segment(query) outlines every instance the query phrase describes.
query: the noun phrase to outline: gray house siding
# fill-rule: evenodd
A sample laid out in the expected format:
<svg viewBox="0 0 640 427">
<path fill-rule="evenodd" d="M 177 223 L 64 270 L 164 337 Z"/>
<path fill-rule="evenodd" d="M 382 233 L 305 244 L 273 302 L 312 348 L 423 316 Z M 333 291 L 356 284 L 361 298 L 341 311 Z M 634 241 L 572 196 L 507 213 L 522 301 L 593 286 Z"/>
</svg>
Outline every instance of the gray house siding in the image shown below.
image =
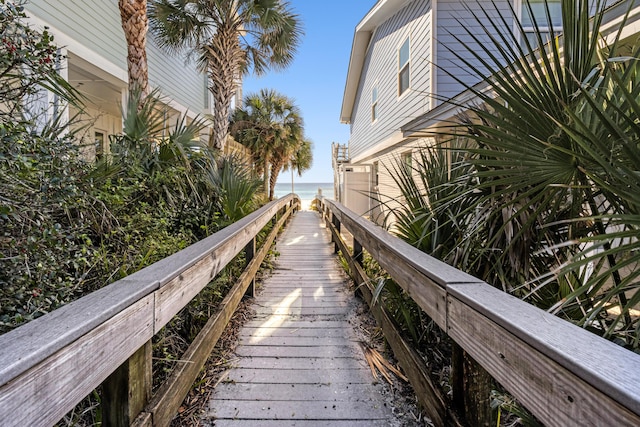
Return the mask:
<svg viewBox="0 0 640 427">
<path fill-rule="evenodd" d="M 455 52 L 476 65 L 478 64 L 464 44 L 468 44 L 474 50 L 481 49 L 469 34 L 473 34 L 482 39 L 487 40 L 487 44 L 491 43 L 485 32 L 474 15 L 485 20 L 484 14 L 491 16 L 496 24 L 500 22 L 496 7 L 500 9 L 503 17 L 507 20 L 507 28 L 503 28 L 503 31 L 513 31 L 513 18 L 508 1 L 496 0 L 494 7 L 491 1 L 481 0 L 472 2 L 460 0 L 437 0 L 437 7 L 436 54 L 437 70 L 436 91 L 440 99 L 448 99 L 458 94 L 464 90 L 466 85 L 473 85 L 479 81 L 475 74 L 468 71 L 468 67 L 464 66 L 461 60 L 457 58 Z M 463 84 L 457 81 L 456 78 L 462 80 Z"/>
<path fill-rule="evenodd" d="M 186 107 L 192 112 L 199 114 L 203 113 L 206 105 L 205 100 L 205 76 L 197 71 L 194 61 L 186 61 L 184 56 L 170 56 L 159 48 L 150 37 L 147 45 L 147 49 L 149 70 L 149 80 L 152 87 L 160 87 L 164 95 Z"/>
<path fill-rule="evenodd" d="M 120 17 L 117 1 L 94 1 L 90 2 L 71 0 L 30 0 L 27 6 L 28 11 L 33 13 L 56 29 L 60 30 L 117 66 L 126 70 L 126 44 L 121 26 Z"/>
<path fill-rule="evenodd" d="M 351 159 L 356 157 L 371 146 L 385 140 L 398 130 L 403 123 L 427 111 L 429 107 L 431 40 L 431 1 L 413 1 L 379 26 L 372 36 L 361 75 L 353 111 L 349 147 Z M 410 89 L 398 97 L 398 50 L 406 37 L 410 37 Z M 371 108 L 371 91 L 376 84 L 378 91 L 378 119 L 372 123 Z"/>
<path fill-rule="evenodd" d="M 27 6 L 28 14 L 33 14 L 54 28 L 64 33 L 119 68 L 127 70 L 126 56 L 127 48 L 121 24 L 118 6 L 115 0 L 90 2 L 75 0 L 30 0 Z M 205 105 L 204 77 L 197 72 L 193 64 L 185 65 L 185 60 L 181 57 L 171 57 L 164 53 L 151 39 L 150 34 L 147 48 L 149 67 L 149 76 L 151 87 L 161 87 L 162 93 L 193 112 L 202 113 Z"/>
</svg>

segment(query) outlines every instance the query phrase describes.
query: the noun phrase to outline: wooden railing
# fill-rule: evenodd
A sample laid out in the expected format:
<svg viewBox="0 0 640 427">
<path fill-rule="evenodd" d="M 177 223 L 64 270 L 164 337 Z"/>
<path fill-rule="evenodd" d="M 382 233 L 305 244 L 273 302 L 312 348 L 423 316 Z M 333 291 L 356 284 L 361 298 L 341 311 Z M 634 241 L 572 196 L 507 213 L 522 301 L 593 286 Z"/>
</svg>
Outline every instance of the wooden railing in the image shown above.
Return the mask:
<svg viewBox="0 0 640 427">
<path fill-rule="evenodd" d="M 319 204 L 336 246 L 348 260 L 352 277 L 361 285 L 369 281 L 361 266 L 363 247 L 408 294 L 451 338 L 454 346 L 458 346 L 494 378 L 544 424 L 551 426 L 640 426 L 640 356 L 503 292 L 414 248 L 336 202 L 324 199 Z M 450 412 L 441 395 L 434 391 L 421 358 L 394 332 L 386 338 L 435 424 L 440 426 L 460 424 L 455 414 Z M 455 379 L 462 375 L 459 364 L 453 361 L 452 383 L 454 399 L 465 392 L 454 388 L 461 386 Z M 347 247 L 339 235 L 341 230 L 353 235 L 352 249 Z M 482 425 L 473 414 L 461 413 L 462 418 L 470 425 Z M 378 305 L 374 305 L 376 317 L 388 322 Z M 371 300 L 371 287 L 362 286 L 367 294 L 366 299 Z"/>
<path fill-rule="evenodd" d="M 294 194 L 270 203 L 254 213 L 193 245 L 148 267 L 35 320 L 0 337 L 0 426 L 52 426 L 98 386 L 103 384 L 102 409 L 103 425 L 112 426 L 134 425 L 143 426 L 167 426 L 172 419 L 242 297 L 247 291 L 252 292 L 255 275 L 278 231 L 287 219 L 299 206 L 300 201 Z M 248 264 L 238 281 L 180 360 L 179 366 L 152 397 L 151 392 L 151 338 L 203 289 L 221 270 L 244 249 Z M 270 221 L 274 224 L 272 232 L 257 253 L 255 246 L 256 236 Z"/>
</svg>

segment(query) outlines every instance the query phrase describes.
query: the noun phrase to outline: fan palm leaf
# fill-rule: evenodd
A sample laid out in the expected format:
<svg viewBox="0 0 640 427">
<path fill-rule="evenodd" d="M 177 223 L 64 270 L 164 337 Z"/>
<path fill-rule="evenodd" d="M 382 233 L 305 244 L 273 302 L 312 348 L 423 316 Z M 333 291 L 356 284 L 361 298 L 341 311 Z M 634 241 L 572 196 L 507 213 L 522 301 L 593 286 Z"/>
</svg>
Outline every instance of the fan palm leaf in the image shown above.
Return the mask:
<svg viewBox="0 0 640 427">
<path fill-rule="evenodd" d="M 151 27 L 163 47 L 173 52 L 188 51 L 191 56 L 195 56 L 200 69 L 207 73 L 211 82 L 210 91 L 213 96 L 215 106 L 212 137 L 209 146 L 222 151 L 227 136 L 231 102 L 241 76 L 252 71 L 259 75 L 272 68 L 277 69 L 286 67 L 291 63 L 302 34 L 299 18 L 292 10 L 288 2 L 279 0 L 155 0 L 150 2 Z"/>
<path fill-rule="evenodd" d="M 484 83 L 468 89 L 481 101 L 479 106 L 469 108 L 459 124 L 438 132 L 448 141 L 464 138 L 471 143 L 464 148 L 467 177 L 459 179 L 457 194 L 450 197 L 451 203 L 458 203 L 470 194 L 478 195 L 471 204 L 460 210 L 458 223 L 466 226 L 459 231 L 466 252 L 454 265 L 582 325 L 630 346 L 638 346 L 638 320 L 629 314 L 640 299 L 638 278 L 640 182 L 639 125 L 637 119 L 640 110 L 638 52 L 621 56 L 619 35 L 606 47 L 598 34 L 604 14 L 604 4 L 585 0 L 562 0 L 562 32 L 554 32 L 549 6 L 545 1 L 545 16 L 538 22 L 528 2 L 523 0 L 523 7 L 532 17 L 535 37 L 527 38 L 523 27 L 515 19 L 516 33 L 501 30 L 511 27 L 516 11 L 499 12 L 498 7 L 472 12 L 476 25 L 464 25 L 463 28 L 483 28 L 482 32 L 455 38 L 463 50 L 449 49 L 461 65 Z M 417 204 L 415 210 L 423 219 L 433 215 Z M 614 306 L 618 306 L 620 315 L 608 316 L 604 314 Z M 551 28 L 548 40 L 540 28 Z"/>
</svg>

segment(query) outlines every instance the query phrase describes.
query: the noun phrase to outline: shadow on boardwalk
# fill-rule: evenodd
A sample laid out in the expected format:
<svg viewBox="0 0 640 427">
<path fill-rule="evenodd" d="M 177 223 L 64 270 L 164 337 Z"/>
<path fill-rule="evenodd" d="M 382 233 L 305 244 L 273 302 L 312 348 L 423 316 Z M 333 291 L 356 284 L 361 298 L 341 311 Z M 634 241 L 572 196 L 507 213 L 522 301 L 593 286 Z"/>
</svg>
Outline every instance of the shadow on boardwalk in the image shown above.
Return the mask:
<svg viewBox="0 0 640 427">
<path fill-rule="evenodd" d="M 302 211 L 295 215 L 277 243 L 276 249 L 280 253 L 274 273 L 265 280 L 262 290 L 254 302 L 255 316 L 242 328 L 234 362 L 227 378 L 215 388 L 206 417 L 208 425 L 222 426 L 363 426 L 382 426 L 407 425 L 405 421 L 398 419 L 391 409 L 388 387 L 374 380 L 365 360 L 352 324 L 361 303 L 352 297 L 348 289 L 348 280 L 338 263 L 326 231 L 317 213 Z"/>
</svg>

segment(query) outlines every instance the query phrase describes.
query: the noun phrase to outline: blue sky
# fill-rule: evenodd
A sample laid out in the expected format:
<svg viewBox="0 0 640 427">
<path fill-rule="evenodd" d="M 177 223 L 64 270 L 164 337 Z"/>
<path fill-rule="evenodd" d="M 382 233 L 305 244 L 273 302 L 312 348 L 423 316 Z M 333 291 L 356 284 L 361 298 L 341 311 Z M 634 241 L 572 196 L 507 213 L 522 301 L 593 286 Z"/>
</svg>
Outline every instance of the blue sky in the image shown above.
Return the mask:
<svg viewBox="0 0 640 427">
<path fill-rule="evenodd" d="M 300 177 L 296 177 L 296 182 L 316 183 L 333 181 L 330 146 L 332 142 L 347 143 L 349 136 L 349 125 L 341 124 L 339 118 L 347 71 L 355 27 L 377 1 L 375 0 L 292 0 L 291 4 L 302 20 L 305 34 L 293 64 L 284 71 L 276 72 L 271 71 L 266 75 L 259 78 L 252 76 L 245 77 L 243 84 L 244 95 L 258 92 L 264 88 L 273 89 L 293 99 L 302 112 L 305 123 L 305 135 L 314 142 L 314 156 L 312 168 Z M 280 173 L 279 182 L 290 182 L 290 173 Z"/>
</svg>

